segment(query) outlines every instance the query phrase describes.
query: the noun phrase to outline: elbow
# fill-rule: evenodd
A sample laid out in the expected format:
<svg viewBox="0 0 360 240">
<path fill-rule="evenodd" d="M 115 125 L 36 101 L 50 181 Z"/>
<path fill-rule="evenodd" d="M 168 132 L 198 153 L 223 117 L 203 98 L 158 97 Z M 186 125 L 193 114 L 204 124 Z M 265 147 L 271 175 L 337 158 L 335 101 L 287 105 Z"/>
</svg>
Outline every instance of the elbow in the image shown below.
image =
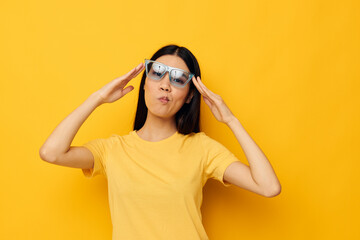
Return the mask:
<svg viewBox="0 0 360 240">
<path fill-rule="evenodd" d="M 39 154 L 40 158 L 43 160 L 47 162 L 54 162 L 55 159 L 52 157 L 50 157 L 46 150 L 45 150 L 41 148 L 40 147 Z"/>
<path fill-rule="evenodd" d="M 280 194 L 281 192 L 281 186 L 279 183 L 277 186 L 272 188 L 265 192 L 264 196 L 268 198 L 271 198 L 276 196 Z"/>
</svg>

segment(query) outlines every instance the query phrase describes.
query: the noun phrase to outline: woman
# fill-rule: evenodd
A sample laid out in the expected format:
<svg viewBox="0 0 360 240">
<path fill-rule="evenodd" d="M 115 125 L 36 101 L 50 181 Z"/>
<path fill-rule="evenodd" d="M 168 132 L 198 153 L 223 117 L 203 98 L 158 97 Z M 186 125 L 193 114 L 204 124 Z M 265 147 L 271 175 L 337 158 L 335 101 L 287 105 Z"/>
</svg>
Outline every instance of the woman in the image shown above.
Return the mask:
<svg viewBox="0 0 360 240">
<path fill-rule="evenodd" d="M 90 178 L 100 174 L 106 177 L 108 182 L 109 203 L 113 228 L 113 239 L 208 239 L 201 218 L 202 189 L 208 178 L 219 180 L 226 187 L 235 185 L 266 197 L 272 197 L 280 193 L 280 184 L 268 160 L 261 150 L 251 138 L 224 102 L 221 97 L 208 89 L 201 81 L 199 64 L 194 56 L 187 48 L 174 45 L 168 45 L 158 50 L 153 56 L 124 75 L 115 79 L 91 95 L 86 101 L 59 124 L 40 149 L 41 158 L 50 163 L 82 169 L 85 176 Z M 121 136 L 114 134 L 107 138 L 101 138 L 90 141 L 82 146 L 69 146 L 79 128 L 95 108 L 105 103 L 115 102 L 134 89 L 131 85 L 125 88 L 126 84 L 144 70 L 139 91 L 138 105 L 133 130 L 129 134 Z M 201 95 L 218 121 L 227 125 L 232 131 L 246 154 L 250 167 L 242 163 L 224 146 L 200 131 L 199 123 Z"/>
</svg>

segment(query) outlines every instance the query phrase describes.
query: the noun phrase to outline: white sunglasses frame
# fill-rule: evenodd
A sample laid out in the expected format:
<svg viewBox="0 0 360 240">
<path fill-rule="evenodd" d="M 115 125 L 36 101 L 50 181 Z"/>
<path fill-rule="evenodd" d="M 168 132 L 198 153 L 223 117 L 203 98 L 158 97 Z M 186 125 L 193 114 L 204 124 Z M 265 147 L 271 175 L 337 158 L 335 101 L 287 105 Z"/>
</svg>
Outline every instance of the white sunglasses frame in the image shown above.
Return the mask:
<svg viewBox="0 0 360 240">
<path fill-rule="evenodd" d="M 188 83 L 195 75 L 195 74 L 188 72 L 182 69 L 171 67 L 167 65 L 153 60 L 145 59 L 145 68 L 146 76 L 148 76 L 148 67 L 147 67 L 149 63 L 156 63 L 161 65 L 165 67 L 166 70 L 164 72 L 160 77 L 159 79 L 154 79 L 153 80 L 157 81 L 162 79 L 166 73 L 167 72 L 169 73 L 170 83 L 175 86 L 181 88 L 185 87 Z M 186 81 L 184 85 L 180 85 L 175 82 L 173 82 L 170 72 L 173 70 L 179 70 L 181 71 L 189 74 L 189 78 Z M 151 77 L 150 78 L 152 79 Z"/>
</svg>

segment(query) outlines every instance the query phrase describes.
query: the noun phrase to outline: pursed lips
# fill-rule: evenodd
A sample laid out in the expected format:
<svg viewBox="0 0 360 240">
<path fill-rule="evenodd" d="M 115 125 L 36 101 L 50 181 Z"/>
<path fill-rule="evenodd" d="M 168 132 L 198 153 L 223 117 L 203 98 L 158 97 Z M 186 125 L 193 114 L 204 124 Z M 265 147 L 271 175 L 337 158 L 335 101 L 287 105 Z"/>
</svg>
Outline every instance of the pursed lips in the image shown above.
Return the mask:
<svg viewBox="0 0 360 240">
<path fill-rule="evenodd" d="M 167 102 L 170 100 L 166 97 L 162 97 L 158 99 L 162 102 Z"/>
</svg>

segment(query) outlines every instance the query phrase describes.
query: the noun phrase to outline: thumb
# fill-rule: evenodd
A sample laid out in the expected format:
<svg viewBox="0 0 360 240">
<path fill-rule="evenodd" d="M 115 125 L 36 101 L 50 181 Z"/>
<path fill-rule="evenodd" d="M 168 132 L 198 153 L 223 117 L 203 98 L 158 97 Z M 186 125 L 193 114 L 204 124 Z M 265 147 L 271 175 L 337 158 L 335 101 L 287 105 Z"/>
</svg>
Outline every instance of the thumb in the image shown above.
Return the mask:
<svg viewBox="0 0 360 240">
<path fill-rule="evenodd" d="M 135 88 L 131 85 L 127 87 L 123 90 L 123 95 L 125 95 L 133 90 Z"/>
</svg>

